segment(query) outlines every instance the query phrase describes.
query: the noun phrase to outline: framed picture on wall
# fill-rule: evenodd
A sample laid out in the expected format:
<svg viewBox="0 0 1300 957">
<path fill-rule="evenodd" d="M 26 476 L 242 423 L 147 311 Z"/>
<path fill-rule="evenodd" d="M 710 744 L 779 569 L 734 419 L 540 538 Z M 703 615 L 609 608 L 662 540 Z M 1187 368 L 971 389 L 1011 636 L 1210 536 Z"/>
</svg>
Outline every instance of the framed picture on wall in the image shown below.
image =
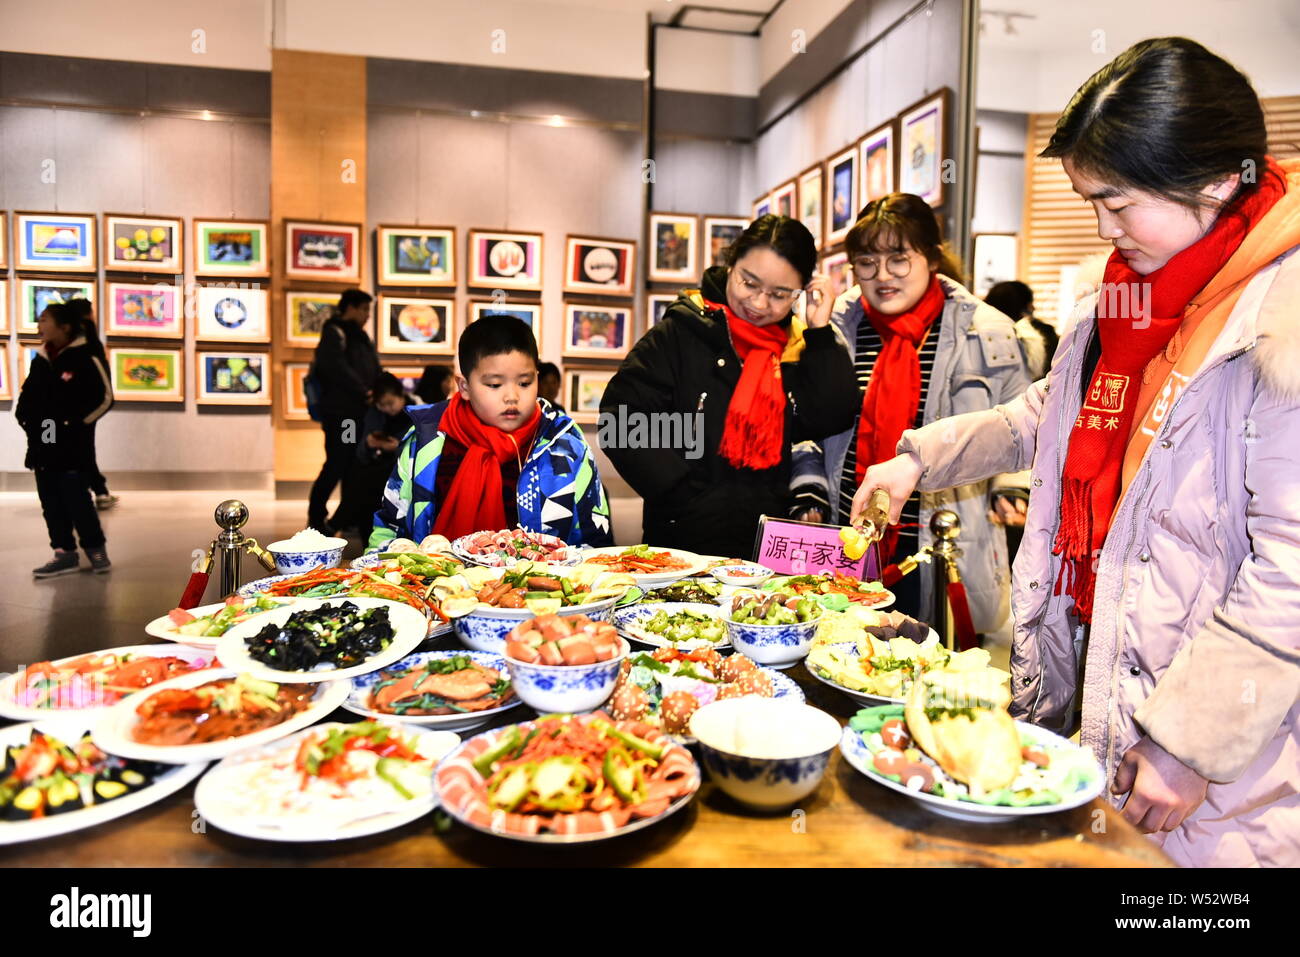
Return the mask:
<svg viewBox="0 0 1300 957">
<path fill-rule="evenodd" d="M 722 216 L 705 216 L 703 220 L 704 228 L 704 267 L 725 265 L 725 254 L 727 249 L 741 234 L 750 223 L 745 218 Z"/>
<path fill-rule="evenodd" d="M 392 365 L 385 362 L 382 367 L 384 372 L 394 375 L 401 382 L 403 387 L 408 393 L 415 394 L 415 390 L 424 372 L 424 367 L 417 365 Z"/>
<path fill-rule="evenodd" d="M 215 283 L 199 286 L 194 300 L 197 321 L 196 338 L 200 340 L 257 343 L 267 343 L 271 340 L 268 310 L 269 298 L 265 288 L 232 283 L 228 284 Z"/>
<path fill-rule="evenodd" d="M 753 201 L 751 208 L 751 221 L 755 220 L 772 212 L 773 206 L 771 198 L 771 194 L 764 194 Z"/>
<path fill-rule="evenodd" d="M 796 181 L 792 179 L 778 187 L 772 193 L 772 212 L 778 215 L 794 218 L 796 214 L 796 206 L 797 186 Z"/>
<path fill-rule="evenodd" d="M 196 352 L 196 380 L 195 396 L 197 404 L 271 406 L 270 357 L 264 352 L 205 352 Z"/>
<path fill-rule="evenodd" d="M 304 382 L 310 368 L 310 363 L 290 362 L 283 365 L 283 382 L 282 405 L 283 419 L 291 421 L 310 421 L 311 419 L 305 395 Z"/>
<path fill-rule="evenodd" d="M 543 238 L 540 233 L 469 230 L 468 255 L 469 262 L 468 285 L 496 289 L 541 291 L 542 286 L 542 256 Z"/>
<path fill-rule="evenodd" d="M 17 281 L 17 308 L 16 330 L 19 335 L 35 335 L 39 333 L 37 320 L 46 307 L 53 303 L 63 303 L 76 298 L 83 298 L 94 302 L 96 298 L 96 280 L 62 280 L 26 277 L 19 277 Z"/>
<path fill-rule="evenodd" d="M 472 323 L 486 314 L 503 314 L 515 316 L 530 325 L 540 353 L 543 340 L 542 306 L 541 302 L 533 303 L 472 299 L 468 303 L 467 322 Z"/>
<path fill-rule="evenodd" d="M 635 277 L 637 243 L 633 240 L 617 240 L 594 237 L 568 236 L 566 242 L 564 281 L 563 291 L 567 293 L 590 293 L 614 296 L 632 296 Z"/>
<path fill-rule="evenodd" d="M 675 302 L 678 297 L 674 294 L 651 293 L 647 297 L 646 305 L 647 329 L 654 326 L 660 321 L 670 305 Z"/>
<path fill-rule="evenodd" d="M 982 300 L 995 283 L 1018 279 L 1018 235 L 1013 233 L 980 233 L 973 236 L 973 280 L 971 291 Z"/>
<path fill-rule="evenodd" d="M 0 341 L 0 400 L 13 399 L 14 391 L 11 376 L 10 354 L 8 344 Z"/>
<path fill-rule="evenodd" d="M 323 325 L 333 313 L 339 297 L 332 293 L 297 291 L 285 291 L 286 345 L 313 349 L 318 342 Z"/>
<path fill-rule="evenodd" d="M 854 283 L 847 253 L 841 250 L 824 256 L 821 260 L 819 271 L 826 275 L 830 278 L 830 294 L 832 299 L 836 299 L 850 288 Z"/>
<path fill-rule="evenodd" d="M 847 235 L 855 220 L 858 207 L 857 186 L 857 144 L 847 150 L 827 160 L 826 167 L 828 172 L 826 210 L 827 220 L 824 242 L 829 246 L 839 242 Z"/>
<path fill-rule="evenodd" d="M 184 402 L 183 349 L 155 350 L 120 347 L 107 349 L 114 400 L 122 401 Z"/>
<path fill-rule="evenodd" d="M 613 369 L 570 369 L 566 370 L 565 406 L 573 420 L 581 424 L 594 424 L 598 421 L 601 399 L 606 387 L 617 370 Z"/>
<path fill-rule="evenodd" d="M 357 224 L 341 223 L 285 221 L 285 278 L 332 282 L 358 283 L 361 275 L 361 227 Z"/>
<path fill-rule="evenodd" d="M 185 331 L 184 305 L 181 294 L 181 287 L 173 283 L 129 283 L 107 282 L 105 289 L 106 308 L 102 309 L 104 330 L 107 335 L 137 338 L 156 338 L 183 339 Z"/>
<path fill-rule="evenodd" d="M 263 220 L 236 221 L 213 219 L 197 219 L 193 221 L 194 263 L 194 275 L 265 277 L 269 275 L 268 223 Z"/>
<path fill-rule="evenodd" d="M 107 271 L 147 273 L 179 273 L 183 271 L 183 219 L 170 217 L 149 217 L 127 214 L 105 213 L 103 223 L 104 266 Z"/>
<path fill-rule="evenodd" d="M 697 260 L 698 216 L 665 212 L 651 212 L 649 222 L 650 244 L 650 264 L 647 278 L 653 282 L 695 282 L 699 278 Z"/>
<path fill-rule="evenodd" d="M 380 352 L 389 352 L 428 355 L 452 355 L 455 341 L 455 303 L 453 299 L 440 299 L 392 296 L 380 294 L 377 305 L 379 332 L 377 347 Z"/>
<path fill-rule="evenodd" d="M 802 173 L 798 178 L 797 209 L 799 218 L 812 235 L 816 246 L 819 250 L 823 244 L 824 167 L 819 163 Z"/>
<path fill-rule="evenodd" d="M 919 195 L 933 207 L 941 206 L 944 200 L 943 163 L 948 151 L 945 132 L 950 92 L 946 87 L 902 113 L 899 119 L 899 191 Z"/>
<path fill-rule="evenodd" d="M 579 357 L 621 359 L 628 352 L 633 328 L 633 314 L 631 308 L 625 305 L 602 305 L 565 303 L 565 340 L 563 354 L 567 357 Z"/>
<path fill-rule="evenodd" d="M 19 342 L 17 346 L 17 373 L 15 381 L 19 389 L 27 379 L 34 361 L 39 352 L 40 346 L 27 343 Z"/>
<path fill-rule="evenodd" d="M 376 228 L 376 242 L 378 253 L 378 281 L 379 285 L 434 287 L 455 287 L 457 283 L 456 256 L 456 227 L 434 227 L 382 225 Z"/>
<path fill-rule="evenodd" d="M 27 269 L 51 272 L 71 272 L 94 273 L 97 266 L 97 215 L 91 214 L 21 212 L 14 212 L 13 246 L 15 267 L 19 270 Z"/>
<path fill-rule="evenodd" d="M 859 164 L 861 180 L 860 184 L 859 207 L 895 191 L 896 173 L 894 120 L 891 120 L 865 135 L 859 142 Z"/>
<path fill-rule="evenodd" d="M 8 243 L 7 216 L 6 212 L 0 211 L 0 270 L 6 269 L 8 265 L 8 259 L 7 255 Z"/>
<path fill-rule="evenodd" d="M 9 332 L 9 315 L 10 311 L 9 288 L 9 284 L 6 279 L 0 278 L 0 336 L 7 336 Z"/>
</svg>

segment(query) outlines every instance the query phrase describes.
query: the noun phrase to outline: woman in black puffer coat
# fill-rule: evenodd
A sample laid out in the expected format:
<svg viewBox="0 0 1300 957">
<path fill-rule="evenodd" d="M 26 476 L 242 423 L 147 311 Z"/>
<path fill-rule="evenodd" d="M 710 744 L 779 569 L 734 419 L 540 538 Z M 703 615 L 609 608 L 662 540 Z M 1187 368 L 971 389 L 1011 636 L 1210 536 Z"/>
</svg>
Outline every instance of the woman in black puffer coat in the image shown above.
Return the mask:
<svg viewBox="0 0 1300 957">
<path fill-rule="evenodd" d="M 644 500 L 643 534 L 645 543 L 731 557 L 751 557 L 760 515 L 786 518 L 790 507 L 790 456 L 793 443 L 820 439 L 852 426 L 858 408 L 853 365 L 829 322 L 833 302 L 825 276 L 814 276 L 816 252 L 811 234 L 798 220 L 769 214 L 752 223 L 727 252 L 727 266 L 707 269 L 698 290 L 685 290 L 657 324 L 638 341 L 602 395 L 599 440 L 614 466 Z M 652 447 L 645 425 L 637 432 L 638 421 L 671 438 L 670 447 Z M 796 300 L 807 291 L 806 322 L 791 315 Z M 702 421 L 702 435 L 695 433 L 695 423 Z M 655 420 L 654 413 L 674 413 Z"/>
</svg>

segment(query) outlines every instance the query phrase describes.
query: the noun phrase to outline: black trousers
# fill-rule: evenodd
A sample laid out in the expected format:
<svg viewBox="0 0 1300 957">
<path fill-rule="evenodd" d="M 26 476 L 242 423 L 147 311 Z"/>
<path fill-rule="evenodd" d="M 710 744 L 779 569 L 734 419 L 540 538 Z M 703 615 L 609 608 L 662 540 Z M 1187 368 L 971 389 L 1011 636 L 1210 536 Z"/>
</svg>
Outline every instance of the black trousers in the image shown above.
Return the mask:
<svg viewBox="0 0 1300 957">
<path fill-rule="evenodd" d="M 105 537 L 89 489 L 89 477 L 85 472 L 37 468 L 35 472 L 38 493 L 52 548 L 65 551 L 76 551 L 78 537 L 83 550 L 99 549 L 105 546 Z"/>
<path fill-rule="evenodd" d="M 309 526 L 322 529 L 325 523 L 328 500 L 337 485 L 345 480 L 352 464 L 356 459 L 356 443 L 363 438 L 360 433 L 363 418 L 360 413 L 353 416 L 323 418 L 321 423 L 324 436 L 325 461 L 310 490 L 308 521 Z"/>
<path fill-rule="evenodd" d="M 87 471 L 87 475 L 91 492 L 97 496 L 105 496 L 109 495 L 106 479 L 98 467 L 95 449 L 95 430 L 98 423 L 91 423 L 90 428 L 91 460 L 90 467 Z"/>
</svg>

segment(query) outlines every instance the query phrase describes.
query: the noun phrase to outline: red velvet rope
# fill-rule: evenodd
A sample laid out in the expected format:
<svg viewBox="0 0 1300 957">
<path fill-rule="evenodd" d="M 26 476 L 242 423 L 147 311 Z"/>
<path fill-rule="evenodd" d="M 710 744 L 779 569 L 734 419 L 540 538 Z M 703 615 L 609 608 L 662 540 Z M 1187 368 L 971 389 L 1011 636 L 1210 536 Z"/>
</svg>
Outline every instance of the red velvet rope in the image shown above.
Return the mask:
<svg viewBox="0 0 1300 957">
<path fill-rule="evenodd" d="M 198 606 L 201 602 L 209 582 L 210 574 L 206 572 L 195 572 L 191 576 L 178 606 L 182 609 L 188 609 Z"/>
<path fill-rule="evenodd" d="M 963 651 L 977 647 L 977 638 L 969 608 L 965 587 L 961 582 L 949 582 L 948 587 L 948 599 L 952 612 L 956 634 L 956 643 L 959 651 Z"/>
</svg>

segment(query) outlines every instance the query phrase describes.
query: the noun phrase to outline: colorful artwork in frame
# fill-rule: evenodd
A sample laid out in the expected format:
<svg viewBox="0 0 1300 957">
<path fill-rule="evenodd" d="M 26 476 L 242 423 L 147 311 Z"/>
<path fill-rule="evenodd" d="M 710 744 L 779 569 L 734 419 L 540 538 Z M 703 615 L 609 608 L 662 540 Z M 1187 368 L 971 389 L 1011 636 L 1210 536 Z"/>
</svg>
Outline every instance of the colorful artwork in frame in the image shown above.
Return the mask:
<svg viewBox="0 0 1300 957">
<path fill-rule="evenodd" d="M 310 363 L 284 363 L 284 370 L 282 410 L 283 418 L 290 421 L 310 421 L 311 417 L 308 409 L 304 386 L 304 382 L 310 368 Z"/>
<path fill-rule="evenodd" d="M 900 115 L 899 178 L 899 191 L 916 194 L 934 207 L 942 205 L 944 198 L 943 172 L 947 147 L 945 134 L 947 107 L 950 95 L 945 88 L 928 97 Z"/>
<path fill-rule="evenodd" d="M 268 293 L 265 288 L 239 283 L 212 283 L 198 287 L 194 301 L 196 317 L 196 338 L 200 340 L 258 343 L 270 342 L 270 329 L 268 311 Z"/>
<path fill-rule="evenodd" d="M 679 298 L 672 294 L 664 294 L 652 293 L 647 296 L 646 314 L 647 318 L 647 330 L 661 321 L 668 308 Z"/>
<path fill-rule="evenodd" d="M 285 221 L 286 253 L 285 276 L 289 279 L 353 283 L 359 283 L 361 271 L 361 228 L 358 224 L 340 223 Z"/>
<path fill-rule="evenodd" d="M 895 191 L 896 175 L 894 125 L 892 120 L 870 132 L 859 141 L 859 166 L 861 179 L 858 205 L 862 206 Z"/>
<path fill-rule="evenodd" d="M 0 277 L 0 336 L 6 336 L 9 332 L 9 321 L 10 305 L 9 294 L 10 290 L 8 281 Z"/>
<path fill-rule="evenodd" d="M 194 249 L 194 271 L 197 276 L 232 276 L 265 277 L 269 275 L 268 225 L 266 221 L 251 220 L 241 221 L 210 219 L 196 219 L 193 223 Z"/>
<path fill-rule="evenodd" d="M 566 370 L 567 387 L 565 396 L 567 411 L 573 420 L 581 424 L 594 424 L 599 420 L 600 402 L 606 387 L 617 370 L 611 369 L 570 369 Z"/>
<path fill-rule="evenodd" d="M 17 291 L 18 306 L 16 330 L 19 335 L 39 335 L 37 323 L 40 315 L 49 304 L 63 303 L 75 298 L 82 298 L 95 302 L 95 282 L 19 277 Z"/>
<path fill-rule="evenodd" d="M 796 214 L 796 200 L 797 188 L 796 181 L 791 180 L 775 189 L 772 193 L 772 212 L 778 215 L 794 218 Z"/>
<path fill-rule="evenodd" d="M 455 341 L 455 300 L 380 295 L 378 301 L 379 351 L 427 355 L 452 355 Z"/>
<path fill-rule="evenodd" d="M 542 304 L 521 302 L 474 299 L 469 301 L 467 321 L 471 323 L 488 314 L 503 314 L 515 316 L 530 325 L 540 353 L 543 341 Z"/>
<path fill-rule="evenodd" d="M 107 271 L 175 274 L 183 271 L 183 219 L 168 217 L 150 217 L 127 214 L 104 213 L 104 265 Z"/>
<path fill-rule="evenodd" d="M 16 381 L 20 389 L 30 372 L 32 365 L 40 350 L 40 345 L 19 342 L 17 357 L 17 376 Z"/>
<path fill-rule="evenodd" d="M 11 377 L 10 355 L 7 342 L 0 342 L 0 400 L 7 400 L 13 398 L 14 392 Z"/>
<path fill-rule="evenodd" d="M 155 350 L 115 347 L 107 349 L 114 400 L 122 401 L 184 402 L 183 377 L 183 351 L 179 349 L 171 350 Z"/>
<path fill-rule="evenodd" d="M 69 272 L 94 273 L 97 267 L 97 215 L 91 214 L 21 212 L 14 212 L 14 265 L 19 270 L 27 269 L 48 272 Z"/>
<path fill-rule="evenodd" d="M 269 406 L 271 402 L 270 356 L 264 353 L 196 352 L 196 402 L 200 404 Z"/>
<path fill-rule="evenodd" d="M 704 232 L 704 257 L 706 266 L 724 266 L 726 251 L 749 225 L 748 221 L 739 217 L 713 216 L 705 216 L 703 220 Z"/>
<path fill-rule="evenodd" d="M 107 282 L 106 287 L 105 331 L 108 336 L 184 339 L 184 310 L 180 286 L 172 283 L 125 283 Z"/>
<path fill-rule="evenodd" d="M 471 230 L 468 237 L 469 263 L 468 286 L 496 289 L 541 291 L 542 286 L 542 235 L 538 233 Z"/>
<path fill-rule="evenodd" d="M 798 179 L 798 217 L 812 234 L 816 247 L 820 249 L 823 243 L 824 175 L 823 165 L 819 163 L 802 173 Z"/>
<path fill-rule="evenodd" d="M 616 305 L 609 306 L 565 303 L 565 323 L 566 335 L 563 352 L 564 356 L 619 359 L 626 355 L 629 349 L 633 323 L 633 312 L 628 306 Z"/>
<path fill-rule="evenodd" d="M 318 342 L 323 325 L 333 314 L 339 297 L 331 293 L 296 291 L 286 291 L 285 296 L 286 334 L 285 341 L 288 346 L 314 348 Z"/>
<path fill-rule="evenodd" d="M 756 220 L 772 212 L 773 206 L 770 194 L 765 194 L 754 200 L 751 206 L 751 221 Z"/>
<path fill-rule="evenodd" d="M 847 291 L 854 283 L 852 271 L 848 259 L 847 253 L 841 250 L 827 255 L 822 258 L 819 271 L 830 278 L 830 294 L 832 299 L 837 299 Z"/>
<path fill-rule="evenodd" d="M 566 253 L 563 291 L 567 293 L 588 293 L 612 296 L 632 296 L 635 278 L 637 243 L 631 240 L 619 240 L 580 236 L 567 236 L 566 241 Z"/>
<path fill-rule="evenodd" d="M 854 223 L 858 209 L 857 194 L 857 149 L 856 145 L 828 160 L 826 165 L 828 172 L 826 214 L 827 220 L 825 245 L 833 245 L 843 239 Z"/>
<path fill-rule="evenodd" d="M 8 259 L 7 255 L 8 243 L 7 216 L 6 212 L 0 211 L 0 270 L 6 269 L 8 265 Z"/>
<path fill-rule="evenodd" d="M 666 212 L 651 212 L 649 220 L 649 229 L 651 246 L 648 279 L 653 282 L 680 282 L 693 283 L 698 280 L 697 250 L 698 216 Z"/>
<path fill-rule="evenodd" d="M 378 285 L 433 287 L 454 287 L 457 282 L 456 257 L 456 229 L 452 227 L 432 227 L 380 225 L 376 231 L 376 242 L 378 253 Z"/>
</svg>

